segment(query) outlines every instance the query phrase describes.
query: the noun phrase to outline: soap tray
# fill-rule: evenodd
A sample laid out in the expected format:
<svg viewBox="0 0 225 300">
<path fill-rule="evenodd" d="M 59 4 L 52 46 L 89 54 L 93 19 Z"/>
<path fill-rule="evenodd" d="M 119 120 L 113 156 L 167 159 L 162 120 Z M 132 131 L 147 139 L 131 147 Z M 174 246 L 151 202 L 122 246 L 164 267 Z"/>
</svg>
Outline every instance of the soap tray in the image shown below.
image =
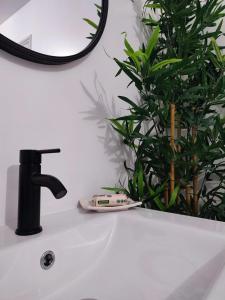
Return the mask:
<svg viewBox="0 0 225 300">
<path fill-rule="evenodd" d="M 129 209 L 135 207 L 139 206 L 143 203 L 141 202 L 137 202 L 130 199 L 128 199 L 128 204 L 126 205 L 121 206 L 107 207 L 97 207 L 92 204 L 92 200 L 82 199 L 83 200 L 79 200 L 80 204 L 83 209 L 92 211 L 101 212 L 102 212 L 121 211 Z"/>
</svg>

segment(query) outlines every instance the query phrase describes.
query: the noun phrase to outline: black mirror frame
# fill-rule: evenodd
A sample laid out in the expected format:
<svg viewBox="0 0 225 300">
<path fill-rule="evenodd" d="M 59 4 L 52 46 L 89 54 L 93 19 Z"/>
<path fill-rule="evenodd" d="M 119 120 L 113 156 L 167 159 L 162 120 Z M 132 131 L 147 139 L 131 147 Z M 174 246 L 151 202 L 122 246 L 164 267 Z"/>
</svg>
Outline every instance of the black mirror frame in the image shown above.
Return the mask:
<svg viewBox="0 0 225 300">
<path fill-rule="evenodd" d="M 74 55 L 62 57 L 45 55 L 32 50 L 26 48 L 16 43 L 4 36 L 4 35 L 0 34 L 0 48 L 8 53 L 23 59 L 36 63 L 48 65 L 59 65 L 68 63 L 81 58 L 85 56 L 93 50 L 98 43 L 104 31 L 107 19 L 108 13 L 109 0 L 102 0 L 102 15 L 100 20 L 99 27 L 93 39 L 90 43 L 85 49 L 78 53 Z"/>
</svg>

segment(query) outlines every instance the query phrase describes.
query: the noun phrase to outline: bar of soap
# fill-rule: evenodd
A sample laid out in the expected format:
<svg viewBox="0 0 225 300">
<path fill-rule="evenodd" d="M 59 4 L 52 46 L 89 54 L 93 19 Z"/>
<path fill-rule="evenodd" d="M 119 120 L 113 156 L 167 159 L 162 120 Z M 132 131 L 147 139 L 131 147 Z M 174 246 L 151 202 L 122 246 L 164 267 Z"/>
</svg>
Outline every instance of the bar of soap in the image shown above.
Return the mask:
<svg viewBox="0 0 225 300">
<path fill-rule="evenodd" d="M 123 206 L 128 204 L 128 199 L 127 195 L 123 194 L 114 194 L 112 195 L 94 195 L 92 199 L 92 204 L 97 207 L 108 207 Z"/>
</svg>

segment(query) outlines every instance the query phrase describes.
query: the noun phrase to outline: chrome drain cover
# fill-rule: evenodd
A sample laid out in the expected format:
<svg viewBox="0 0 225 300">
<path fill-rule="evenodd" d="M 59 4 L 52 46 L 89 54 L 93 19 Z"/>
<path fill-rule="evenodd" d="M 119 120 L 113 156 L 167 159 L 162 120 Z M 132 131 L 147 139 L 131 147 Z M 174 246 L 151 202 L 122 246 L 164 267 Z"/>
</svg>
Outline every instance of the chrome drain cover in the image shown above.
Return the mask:
<svg viewBox="0 0 225 300">
<path fill-rule="evenodd" d="M 42 269 L 47 270 L 49 269 L 54 265 L 55 261 L 55 256 L 54 252 L 49 250 L 49 251 L 44 252 L 42 256 L 41 255 L 40 264 Z"/>
</svg>

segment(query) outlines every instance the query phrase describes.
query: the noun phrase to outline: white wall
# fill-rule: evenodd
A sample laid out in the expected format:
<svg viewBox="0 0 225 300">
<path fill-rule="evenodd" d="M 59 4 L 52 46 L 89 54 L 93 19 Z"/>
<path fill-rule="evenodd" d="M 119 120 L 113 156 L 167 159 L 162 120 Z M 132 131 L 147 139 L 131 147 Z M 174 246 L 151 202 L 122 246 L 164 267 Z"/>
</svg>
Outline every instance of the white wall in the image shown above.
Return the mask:
<svg viewBox="0 0 225 300">
<path fill-rule="evenodd" d="M 0 88 L 1 92 L 0 125 L 0 225 L 7 224 L 14 229 L 17 207 L 18 170 L 19 150 L 25 148 L 37 149 L 61 147 L 63 153 L 47 155 L 43 158 L 43 173 L 48 173 L 59 178 L 68 189 L 68 195 L 62 199 L 56 200 L 47 189 L 42 189 L 42 215 L 69 209 L 76 207 L 79 198 L 86 197 L 101 191 L 100 187 L 114 185 L 118 180 L 123 159 L 121 149 L 116 142 L 107 124 L 106 118 L 117 112 L 120 102 L 116 99 L 117 95 L 134 96 L 137 90 L 130 88 L 126 91 L 127 78 L 113 78 L 118 69 L 113 60 L 106 55 L 105 51 L 112 57 L 122 57 L 123 42 L 121 32 L 127 31 L 131 41 L 137 41 L 136 17 L 131 0 L 109 0 L 110 4 L 108 21 L 103 37 L 95 50 L 86 58 L 68 65 L 51 67 L 33 64 L 0 52 Z"/>
</svg>

